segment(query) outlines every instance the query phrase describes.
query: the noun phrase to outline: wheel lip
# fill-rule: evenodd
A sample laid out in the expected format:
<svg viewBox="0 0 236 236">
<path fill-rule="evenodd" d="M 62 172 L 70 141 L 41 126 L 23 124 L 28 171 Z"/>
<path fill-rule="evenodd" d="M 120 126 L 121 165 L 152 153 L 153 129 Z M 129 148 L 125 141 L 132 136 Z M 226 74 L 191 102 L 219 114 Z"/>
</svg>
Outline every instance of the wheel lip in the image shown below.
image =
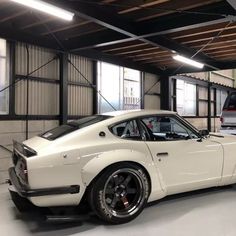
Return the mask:
<svg viewBox="0 0 236 236">
<path fill-rule="evenodd" d="M 112 173 L 106 181 L 103 190 L 102 197 L 102 201 L 104 206 L 109 213 L 110 214 L 115 217 L 122 218 L 126 218 L 131 216 L 138 212 L 142 206 L 145 200 L 145 194 L 146 186 L 145 181 L 140 172 L 141 171 L 131 168 L 127 168 L 121 168 Z M 140 194 L 138 198 L 137 203 L 130 209 L 125 213 L 118 212 L 113 209 L 112 209 L 107 205 L 105 196 L 106 194 L 106 189 L 108 184 L 113 176 L 114 176 L 120 173 L 129 173 L 133 175 L 138 181 L 140 189 Z"/>
</svg>

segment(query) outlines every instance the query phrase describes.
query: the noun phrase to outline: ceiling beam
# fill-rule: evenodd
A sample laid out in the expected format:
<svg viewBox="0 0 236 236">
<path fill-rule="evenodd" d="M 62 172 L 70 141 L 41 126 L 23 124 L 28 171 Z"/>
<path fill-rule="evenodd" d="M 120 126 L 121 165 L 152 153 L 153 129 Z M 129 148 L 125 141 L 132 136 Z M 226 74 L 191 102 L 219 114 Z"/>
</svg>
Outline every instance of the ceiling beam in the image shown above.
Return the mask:
<svg viewBox="0 0 236 236">
<path fill-rule="evenodd" d="M 47 37 L 37 36 L 30 34 L 26 32 L 22 33 L 23 32 L 10 27 L 5 27 L 2 25 L 0 25 L 0 37 L 1 37 L 8 40 L 23 42 L 31 44 L 34 44 L 43 47 L 52 49 L 58 51 L 62 51 L 62 49 L 58 46 L 60 45 L 55 44 L 55 42 L 51 37 Z"/>
<path fill-rule="evenodd" d="M 225 0 L 234 8 L 232 9 L 236 10 L 236 1 L 234 0 Z"/>
<path fill-rule="evenodd" d="M 24 10 L 24 11 L 17 12 L 9 16 L 3 17 L 5 18 L 0 19 L 0 23 L 1 23 L 11 20 L 20 16 L 24 15 L 29 12 L 28 10 Z"/>
<path fill-rule="evenodd" d="M 143 71 L 150 73 L 162 75 L 167 75 L 165 71 L 153 66 L 149 65 L 144 65 L 140 63 L 125 59 L 121 57 L 112 55 L 110 54 L 104 53 L 94 49 L 90 49 L 88 50 L 84 50 L 77 53 L 78 55 L 89 58 L 94 60 L 98 60 L 114 64 L 122 66 L 131 68 L 132 69 Z"/>
<path fill-rule="evenodd" d="M 213 25 L 230 21 L 236 21 L 236 16 L 231 16 L 232 12 L 232 8 L 228 7 L 227 9 L 223 8 L 222 2 L 216 4 L 212 4 L 207 8 L 210 13 L 212 12 L 212 15 L 193 15 L 189 14 L 179 13 L 172 14 L 155 21 L 144 23 L 132 23 L 131 30 L 137 29 L 133 33 L 133 37 L 128 37 L 124 35 L 123 39 L 118 38 L 114 40 L 114 35 L 111 35 L 111 37 L 101 38 L 99 43 L 96 44 L 90 43 L 89 36 L 84 44 L 78 44 L 77 48 L 73 48 L 76 50 L 99 47 L 117 44 L 145 38 L 163 35 L 197 28 Z M 109 22 L 113 25 L 119 20 L 115 19 Z M 196 11 L 202 11 L 204 8 L 197 8 Z M 105 19 L 101 19 L 98 14 L 96 17 L 102 20 L 107 20 Z M 218 15 L 214 14 L 224 14 L 225 17 Z M 116 14 L 114 13 L 109 17 L 112 17 Z M 127 22 L 122 25 L 131 24 Z M 120 27 L 117 25 L 118 29 Z"/>
<path fill-rule="evenodd" d="M 135 23 L 127 21 L 122 18 L 115 13 L 113 9 L 105 10 L 102 6 L 97 6 L 95 12 L 93 6 L 82 2 L 78 2 L 74 3 L 68 3 L 70 7 L 74 9 L 74 10 L 79 16 L 92 21 L 109 29 L 117 32 L 133 39 L 137 39 L 140 35 L 140 24 Z M 176 42 L 160 35 L 150 37 L 150 34 L 149 37 L 144 37 L 138 39 L 141 41 L 150 44 L 150 45 L 160 47 L 165 50 L 174 51 L 175 53 L 182 54 L 188 57 L 192 57 L 196 54 L 196 50 L 191 49 Z M 208 66 L 215 70 L 217 70 L 216 64 L 215 60 L 200 52 L 201 53 L 197 53 L 196 59 L 204 63 Z M 218 15 L 213 15 L 214 18 L 221 17 Z M 72 48 L 71 46 L 70 50 L 76 50 L 79 48 Z M 211 61 L 211 64 L 206 64 L 206 61 Z M 219 20 L 218 18 L 213 20 Z M 82 46 L 78 44 L 78 47 Z M 199 16 L 196 17 L 199 18 Z"/>
</svg>

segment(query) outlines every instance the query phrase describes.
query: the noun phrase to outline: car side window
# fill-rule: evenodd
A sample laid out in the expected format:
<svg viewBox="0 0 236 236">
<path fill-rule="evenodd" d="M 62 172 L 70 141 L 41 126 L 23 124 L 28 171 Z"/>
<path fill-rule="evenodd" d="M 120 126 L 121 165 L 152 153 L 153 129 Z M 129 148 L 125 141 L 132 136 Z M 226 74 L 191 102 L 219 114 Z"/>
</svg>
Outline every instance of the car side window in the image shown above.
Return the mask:
<svg viewBox="0 0 236 236">
<path fill-rule="evenodd" d="M 129 120 L 115 125 L 110 129 L 113 134 L 123 139 L 140 140 L 142 139 L 137 124 L 136 120 Z"/>
<path fill-rule="evenodd" d="M 151 139 L 155 141 L 168 141 L 181 140 L 194 139 L 199 137 L 191 131 L 191 130 L 176 119 L 174 117 L 162 116 L 154 116 L 152 117 L 147 117 L 142 119 L 141 122 L 146 126 L 148 130 L 151 134 Z"/>
</svg>

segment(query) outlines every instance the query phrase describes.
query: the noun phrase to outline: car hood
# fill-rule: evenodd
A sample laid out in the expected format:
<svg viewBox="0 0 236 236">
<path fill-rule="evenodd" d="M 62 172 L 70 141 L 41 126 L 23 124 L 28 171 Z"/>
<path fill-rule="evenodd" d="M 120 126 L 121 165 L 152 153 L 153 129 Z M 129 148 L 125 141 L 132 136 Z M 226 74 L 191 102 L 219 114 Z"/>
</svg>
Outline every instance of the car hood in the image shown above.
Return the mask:
<svg viewBox="0 0 236 236">
<path fill-rule="evenodd" d="M 212 141 L 216 141 L 224 145 L 227 144 L 235 144 L 236 146 L 236 137 L 235 135 L 231 135 L 219 133 L 210 133 L 210 138 Z"/>
</svg>

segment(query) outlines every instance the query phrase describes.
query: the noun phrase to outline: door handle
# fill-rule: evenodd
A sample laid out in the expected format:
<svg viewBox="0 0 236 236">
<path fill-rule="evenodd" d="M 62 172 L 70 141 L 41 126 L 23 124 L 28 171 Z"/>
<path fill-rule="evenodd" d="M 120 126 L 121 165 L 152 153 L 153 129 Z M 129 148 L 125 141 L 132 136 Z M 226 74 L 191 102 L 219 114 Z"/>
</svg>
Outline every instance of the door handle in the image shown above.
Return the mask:
<svg viewBox="0 0 236 236">
<path fill-rule="evenodd" d="M 168 156 L 168 152 L 160 152 L 162 153 L 157 153 L 156 156 L 159 157 L 164 156 Z"/>
</svg>

